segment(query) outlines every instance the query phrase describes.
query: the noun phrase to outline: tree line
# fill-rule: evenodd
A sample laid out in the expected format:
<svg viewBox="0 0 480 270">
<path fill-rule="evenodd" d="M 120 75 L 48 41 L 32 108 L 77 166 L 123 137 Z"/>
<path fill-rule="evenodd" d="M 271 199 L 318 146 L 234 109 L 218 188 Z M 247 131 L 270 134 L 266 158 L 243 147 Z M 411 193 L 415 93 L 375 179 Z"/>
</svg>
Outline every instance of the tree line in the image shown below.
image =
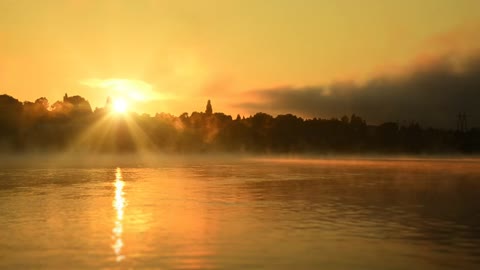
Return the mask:
<svg viewBox="0 0 480 270">
<path fill-rule="evenodd" d="M 50 104 L 46 98 L 40 98 L 33 102 L 22 102 L 8 95 L 0 95 L 0 152 L 60 151 L 131 152 L 140 150 L 157 151 L 172 153 L 233 152 L 262 153 L 340 153 L 419 154 L 441 154 L 456 153 L 471 154 L 480 152 L 480 131 L 477 127 L 464 130 L 426 128 L 414 122 L 404 123 L 388 122 L 377 125 L 368 124 L 365 120 L 355 114 L 331 119 L 314 118 L 306 119 L 290 114 L 274 116 L 260 112 L 247 117 L 235 117 L 214 111 L 209 100 L 204 112 L 183 113 L 179 117 L 162 112 L 152 116 L 146 114 L 128 113 L 125 117 L 112 114 L 109 101 L 104 108 L 92 109 L 88 101 L 82 97 L 65 95 L 63 100 Z"/>
</svg>

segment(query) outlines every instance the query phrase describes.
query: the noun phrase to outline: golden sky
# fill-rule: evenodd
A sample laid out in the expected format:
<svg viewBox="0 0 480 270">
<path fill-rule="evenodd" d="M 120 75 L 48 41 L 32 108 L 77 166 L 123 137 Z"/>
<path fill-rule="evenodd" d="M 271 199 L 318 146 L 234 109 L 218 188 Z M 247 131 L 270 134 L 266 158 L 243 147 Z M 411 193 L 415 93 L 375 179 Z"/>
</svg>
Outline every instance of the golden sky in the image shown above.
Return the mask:
<svg viewBox="0 0 480 270">
<path fill-rule="evenodd" d="M 132 101 L 135 111 L 151 113 L 163 111 L 175 114 L 204 110 L 207 99 L 213 99 L 214 110 L 233 114 L 246 112 L 231 104 L 249 98 L 247 92 L 254 89 L 272 88 L 285 85 L 298 86 L 325 84 L 340 80 L 361 80 L 396 67 L 405 66 L 419 55 L 433 51 L 453 48 L 458 50 L 479 45 L 479 39 L 472 39 L 470 33 L 474 32 L 479 21 L 480 0 L 409 0 L 397 1 L 375 0 L 339 0 L 333 1 L 311 0 L 216 0 L 165 1 L 157 0 L 0 0 L 0 92 L 9 94 L 21 100 L 33 100 L 44 95 L 52 102 L 61 98 L 65 92 L 82 95 L 95 106 L 102 106 L 108 95 L 120 95 Z"/>
</svg>

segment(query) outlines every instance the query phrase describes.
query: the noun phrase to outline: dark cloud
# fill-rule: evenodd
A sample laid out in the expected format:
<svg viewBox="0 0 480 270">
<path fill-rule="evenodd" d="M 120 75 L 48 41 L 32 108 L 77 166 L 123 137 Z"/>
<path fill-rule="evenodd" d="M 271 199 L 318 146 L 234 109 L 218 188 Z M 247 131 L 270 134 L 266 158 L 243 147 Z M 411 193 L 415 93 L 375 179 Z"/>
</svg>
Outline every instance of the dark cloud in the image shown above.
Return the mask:
<svg viewBox="0 0 480 270">
<path fill-rule="evenodd" d="M 467 112 L 469 125 L 480 127 L 480 55 L 472 58 L 460 65 L 451 59 L 444 57 L 427 65 L 423 65 L 403 75 L 377 77 L 362 85 L 350 83 L 340 83 L 329 86 L 311 86 L 299 88 L 289 87 L 283 87 L 271 89 L 263 89 L 252 91 L 257 101 L 239 104 L 243 108 L 252 111 L 261 111 L 271 113 L 293 113 L 309 117 L 331 118 L 354 113 L 363 117 L 370 123 L 378 123 L 388 121 L 416 121 L 425 126 L 442 127 L 447 128 L 456 126 L 456 115 L 460 112 Z"/>
</svg>

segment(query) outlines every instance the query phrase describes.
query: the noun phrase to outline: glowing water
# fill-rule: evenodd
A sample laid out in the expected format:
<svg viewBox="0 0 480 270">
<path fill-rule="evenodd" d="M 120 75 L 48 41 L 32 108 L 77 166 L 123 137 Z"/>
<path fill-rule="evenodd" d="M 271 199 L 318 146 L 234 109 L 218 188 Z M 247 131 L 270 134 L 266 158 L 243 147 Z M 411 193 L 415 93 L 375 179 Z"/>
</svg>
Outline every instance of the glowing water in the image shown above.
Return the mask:
<svg viewBox="0 0 480 270">
<path fill-rule="evenodd" d="M 122 268 L 129 269 L 347 269 L 480 269 L 480 164 L 478 160 L 451 161 L 439 160 L 258 160 L 241 161 L 179 161 L 147 167 L 71 168 L 41 169 L 0 169 L 0 269 L 76 269 Z"/>
</svg>

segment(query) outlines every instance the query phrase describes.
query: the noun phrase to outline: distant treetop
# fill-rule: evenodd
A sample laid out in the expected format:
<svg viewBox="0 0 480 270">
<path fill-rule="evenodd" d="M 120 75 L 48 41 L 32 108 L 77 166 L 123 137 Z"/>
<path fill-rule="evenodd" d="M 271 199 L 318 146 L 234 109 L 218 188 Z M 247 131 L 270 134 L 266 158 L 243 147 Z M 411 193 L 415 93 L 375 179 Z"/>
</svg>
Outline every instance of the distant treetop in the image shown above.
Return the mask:
<svg viewBox="0 0 480 270">
<path fill-rule="evenodd" d="M 209 99 L 206 106 L 206 111 L 205 111 L 207 115 L 211 115 L 213 113 L 212 104 L 211 106 L 211 102 Z"/>
</svg>

